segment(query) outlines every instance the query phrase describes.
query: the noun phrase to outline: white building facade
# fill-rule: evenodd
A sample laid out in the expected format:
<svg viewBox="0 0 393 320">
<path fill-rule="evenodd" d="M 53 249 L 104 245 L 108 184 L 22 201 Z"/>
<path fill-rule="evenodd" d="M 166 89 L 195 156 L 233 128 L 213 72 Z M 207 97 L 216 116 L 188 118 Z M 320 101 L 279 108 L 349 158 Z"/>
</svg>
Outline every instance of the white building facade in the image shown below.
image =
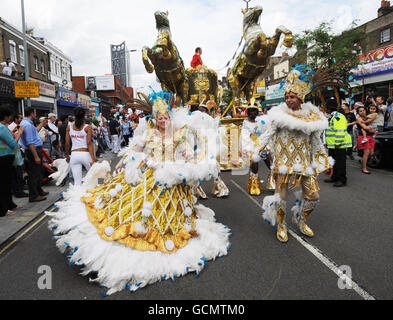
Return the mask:
<svg viewBox="0 0 393 320">
<path fill-rule="evenodd" d="M 48 79 L 53 82 L 58 84 L 58 87 L 68 90 L 72 90 L 72 60 L 66 55 L 58 48 L 44 38 L 35 38 L 45 46 L 48 51 L 49 57 L 49 64 Z"/>
</svg>

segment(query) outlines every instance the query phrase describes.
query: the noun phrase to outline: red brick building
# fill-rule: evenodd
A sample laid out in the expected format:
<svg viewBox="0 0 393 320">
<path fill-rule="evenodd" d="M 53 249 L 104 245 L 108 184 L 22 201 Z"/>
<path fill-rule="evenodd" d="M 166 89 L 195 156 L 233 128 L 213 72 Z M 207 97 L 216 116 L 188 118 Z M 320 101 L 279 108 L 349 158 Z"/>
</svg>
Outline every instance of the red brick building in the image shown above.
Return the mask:
<svg viewBox="0 0 393 320">
<path fill-rule="evenodd" d="M 133 88 L 122 85 L 119 78 L 116 76 L 114 76 L 114 90 L 110 91 L 106 90 L 96 90 L 97 97 L 103 96 L 109 99 L 110 103 L 114 106 L 118 104 L 125 104 L 131 101 L 133 97 Z M 72 78 L 73 86 L 73 90 L 83 94 L 90 95 L 90 91 L 86 91 L 86 83 L 85 76 L 73 76 Z"/>
</svg>

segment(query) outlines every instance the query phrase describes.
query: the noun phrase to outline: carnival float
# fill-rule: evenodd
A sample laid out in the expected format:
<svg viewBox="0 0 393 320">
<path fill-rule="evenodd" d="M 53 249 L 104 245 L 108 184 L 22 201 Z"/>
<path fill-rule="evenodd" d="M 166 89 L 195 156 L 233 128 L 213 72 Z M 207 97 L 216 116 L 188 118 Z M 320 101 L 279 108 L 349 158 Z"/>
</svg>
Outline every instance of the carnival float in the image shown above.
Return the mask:
<svg viewBox="0 0 393 320">
<path fill-rule="evenodd" d="M 293 44 L 292 32 L 283 26 L 277 27 L 274 35 L 270 38 L 263 32 L 259 23 L 263 8 L 258 6 L 241 10 L 243 17 L 242 42 L 244 42 L 241 52 L 236 56 L 235 62 L 229 73 L 229 84 L 233 94 L 233 99 L 222 113 L 220 117 L 219 133 L 221 141 L 221 147 L 219 159 L 221 170 L 230 170 L 234 168 L 242 168 L 245 163 L 239 153 L 239 140 L 241 131 L 240 127 L 246 118 L 244 114 L 239 116 L 236 108 L 246 109 L 249 103 L 254 104 L 255 98 L 255 83 L 257 79 L 267 67 L 270 57 L 274 55 L 282 37 L 284 34 L 283 45 L 289 49 Z M 173 40 L 171 34 L 168 12 L 157 11 L 155 15 L 156 26 L 158 31 L 157 40 L 151 48 L 144 46 L 142 52 L 142 60 L 148 73 L 155 73 L 163 89 L 175 94 L 177 105 L 182 105 L 193 110 L 200 105 L 204 105 L 208 102 L 214 102 L 218 107 L 222 99 L 222 89 L 217 82 L 217 73 L 206 66 L 201 65 L 196 68 L 185 69 L 183 61 Z M 142 102 L 138 99 L 137 103 Z"/>
</svg>

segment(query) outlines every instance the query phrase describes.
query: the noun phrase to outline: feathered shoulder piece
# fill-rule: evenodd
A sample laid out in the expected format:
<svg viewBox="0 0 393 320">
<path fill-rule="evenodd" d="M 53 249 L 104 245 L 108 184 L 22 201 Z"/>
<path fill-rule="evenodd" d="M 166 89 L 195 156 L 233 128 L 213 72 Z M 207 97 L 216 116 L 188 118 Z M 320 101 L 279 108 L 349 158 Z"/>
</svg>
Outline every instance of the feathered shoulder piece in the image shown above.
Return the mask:
<svg viewBox="0 0 393 320">
<path fill-rule="evenodd" d="M 307 103 L 302 104 L 302 109 L 294 111 L 287 107 L 287 106 L 284 102 L 278 106 L 271 108 L 268 113 L 268 117 L 271 122 L 278 128 L 285 128 L 291 130 L 295 130 L 302 131 L 307 134 L 310 134 L 315 131 L 320 131 L 325 130 L 328 126 L 328 121 L 321 111 L 320 113 L 318 108 L 308 101 Z"/>
<path fill-rule="evenodd" d="M 144 93 L 138 92 L 137 93 L 138 98 L 134 98 L 130 99 L 132 101 L 128 103 L 127 102 L 127 107 L 135 108 L 135 109 L 143 111 L 150 114 L 152 113 L 152 104 L 149 100 L 147 96 Z"/>
<path fill-rule="evenodd" d="M 348 85 L 346 82 L 342 81 L 342 77 L 340 76 L 338 68 L 327 68 L 326 65 L 326 61 L 322 63 L 316 72 L 312 79 L 314 86 L 313 90 L 318 91 L 322 89 L 323 88 L 333 87 L 334 88 L 341 88 L 347 90 L 349 89 Z"/>
</svg>

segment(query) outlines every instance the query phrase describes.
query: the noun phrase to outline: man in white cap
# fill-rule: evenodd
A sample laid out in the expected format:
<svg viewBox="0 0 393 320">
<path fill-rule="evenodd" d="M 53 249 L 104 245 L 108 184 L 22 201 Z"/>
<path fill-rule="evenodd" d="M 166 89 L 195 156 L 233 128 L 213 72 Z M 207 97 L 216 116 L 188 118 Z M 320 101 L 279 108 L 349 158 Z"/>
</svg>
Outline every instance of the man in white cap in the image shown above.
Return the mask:
<svg viewBox="0 0 393 320">
<path fill-rule="evenodd" d="M 59 139 L 59 132 L 57 127 L 55 123 L 56 119 L 57 119 L 57 115 L 53 113 L 49 113 L 48 116 L 48 131 L 50 142 L 50 148 L 51 146 L 50 152 L 52 149 L 52 144 L 54 141 Z"/>
</svg>

